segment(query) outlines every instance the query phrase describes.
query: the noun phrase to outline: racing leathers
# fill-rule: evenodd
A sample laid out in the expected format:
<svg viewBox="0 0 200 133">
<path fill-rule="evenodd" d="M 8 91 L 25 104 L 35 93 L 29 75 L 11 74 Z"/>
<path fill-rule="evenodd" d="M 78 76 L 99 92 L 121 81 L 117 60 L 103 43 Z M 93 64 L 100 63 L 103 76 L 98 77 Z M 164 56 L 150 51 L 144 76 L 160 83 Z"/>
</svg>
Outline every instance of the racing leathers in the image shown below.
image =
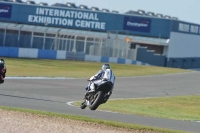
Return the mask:
<svg viewBox="0 0 200 133">
<path fill-rule="evenodd" d="M 88 86 L 86 87 L 86 91 L 89 92 L 95 91 L 96 87 L 102 83 L 102 81 L 108 81 L 112 82 L 113 86 L 111 90 L 108 94 L 108 99 L 112 93 L 112 91 L 114 87 L 115 77 L 113 71 L 110 69 L 106 69 L 105 71 L 101 70 L 95 75 L 90 78 L 89 81 L 93 80 L 92 81 L 94 82 L 89 82 Z"/>
</svg>

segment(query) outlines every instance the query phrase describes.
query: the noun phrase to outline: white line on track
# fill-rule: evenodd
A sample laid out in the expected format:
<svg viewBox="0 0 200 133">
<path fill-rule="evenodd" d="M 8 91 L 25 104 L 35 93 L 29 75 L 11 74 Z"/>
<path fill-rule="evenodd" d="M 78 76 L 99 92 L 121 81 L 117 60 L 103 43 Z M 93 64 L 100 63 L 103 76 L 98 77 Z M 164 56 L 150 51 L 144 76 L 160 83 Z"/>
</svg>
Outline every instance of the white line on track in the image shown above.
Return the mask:
<svg viewBox="0 0 200 133">
<path fill-rule="evenodd" d="M 79 108 L 79 107 L 72 104 L 75 102 L 81 102 L 79 101 L 70 101 L 72 102 L 67 102 L 66 104 L 73 107 Z M 96 110 L 97 111 L 104 112 L 115 113 L 119 113 L 117 112 L 104 110 L 98 110 L 100 109 Z"/>
<path fill-rule="evenodd" d="M 78 101 L 74 101 L 70 102 L 65 103 L 70 106 L 76 107 L 78 107 L 72 104 L 75 102 L 80 102 Z"/>
<path fill-rule="evenodd" d="M 22 77 L 18 76 L 14 76 L 12 77 L 5 77 L 5 79 L 85 79 L 83 78 L 74 78 L 60 77 L 29 77 L 23 76 L 25 77 L 21 76 Z M 166 76 L 177 75 L 191 73 L 196 73 L 199 71 L 192 71 L 188 72 L 178 73 L 168 74 L 154 75 L 149 75 L 141 76 L 137 76 L 123 77 L 116 77 L 119 78 L 136 78 L 147 77 L 162 76 Z"/>
<path fill-rule="evenodd" d="M 5 80 L 8 79 L 74 79 L 76 78 L 72 78 L 58 77 L 51 77 L 53 78 L 49 77 L 6 77 Z"/>
</svg>

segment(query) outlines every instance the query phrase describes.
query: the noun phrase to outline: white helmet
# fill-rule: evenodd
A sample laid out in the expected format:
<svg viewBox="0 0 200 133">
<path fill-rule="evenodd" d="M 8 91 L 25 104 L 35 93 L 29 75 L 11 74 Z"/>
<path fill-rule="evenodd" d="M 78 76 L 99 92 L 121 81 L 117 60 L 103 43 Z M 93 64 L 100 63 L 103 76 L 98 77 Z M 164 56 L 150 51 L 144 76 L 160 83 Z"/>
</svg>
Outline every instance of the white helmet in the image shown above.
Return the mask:
<svg viewBox="0 0 200 133">
<path fill-rule="evenodd" d="M 105 71 L 106 69 L 110 69 L 110 65 L 109 64 L 105 64 L 102 66 L 102 70 Z"/>
</svg>

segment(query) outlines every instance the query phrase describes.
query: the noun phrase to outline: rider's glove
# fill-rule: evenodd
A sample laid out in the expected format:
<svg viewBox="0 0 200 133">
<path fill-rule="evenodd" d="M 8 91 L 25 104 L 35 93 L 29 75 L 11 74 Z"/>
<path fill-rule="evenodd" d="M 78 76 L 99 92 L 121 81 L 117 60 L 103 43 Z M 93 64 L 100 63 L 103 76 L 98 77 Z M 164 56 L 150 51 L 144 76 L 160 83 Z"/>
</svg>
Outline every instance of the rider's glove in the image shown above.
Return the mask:
<svg viewBox="0 0 200 133">
<path fill-rule="evenodd" d="M 95 79 L 95 76 L 93 76 L 88 80 L 92 80 Z"/>
</svg>

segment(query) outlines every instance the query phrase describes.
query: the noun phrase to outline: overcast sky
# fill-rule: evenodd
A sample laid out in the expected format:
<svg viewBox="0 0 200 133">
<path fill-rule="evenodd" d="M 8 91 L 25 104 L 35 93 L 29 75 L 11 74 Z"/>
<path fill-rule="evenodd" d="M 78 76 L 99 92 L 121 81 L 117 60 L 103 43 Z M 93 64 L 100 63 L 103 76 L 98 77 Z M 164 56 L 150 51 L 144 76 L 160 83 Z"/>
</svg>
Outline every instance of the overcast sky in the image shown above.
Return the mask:
<svg viewBox="0 0 200 133">
<path fill-rule="evenodd" d="M 64 3 L 71 2 L 77 4 L 75 5 L 79 5 L 81 4 L 86 5 L 89 7 L 95 6 L 101 8 L 99 9 L 106 8 L 110 10 L 116 10 L 120 12 L 121 13 L 123 13 L 127 11 L 132 10 L 136 11 L 140 9 L 143 10 L 147 11 L 146 12 L 150 11 L 156 13 L 160 13 L 164 15 L 168 15 L 173 17 L 177 17 L 181 20 L 188 22 L 192 22 L 195 23 L 200 24 L 200 14 L 199 16 L 200 10 L 200 0 L 33 0 L 37 3 L 41 2 L 45 2 L 51 5 L 55 3 Z"/>
</svg>

